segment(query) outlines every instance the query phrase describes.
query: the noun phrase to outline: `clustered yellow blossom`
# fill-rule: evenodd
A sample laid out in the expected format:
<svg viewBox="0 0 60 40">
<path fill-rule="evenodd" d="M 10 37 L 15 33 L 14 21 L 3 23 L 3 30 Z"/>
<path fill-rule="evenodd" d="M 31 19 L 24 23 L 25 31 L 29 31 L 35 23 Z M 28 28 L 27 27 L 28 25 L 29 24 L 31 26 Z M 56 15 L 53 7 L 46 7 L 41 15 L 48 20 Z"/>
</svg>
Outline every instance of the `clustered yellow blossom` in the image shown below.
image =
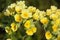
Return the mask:
<svg viewBox="0 0 60 40">
<path fill-rule="evenodd" d="M 36 34 L 37 28 L 35 27 L 33 27 L 27 30 L 26 31 L 27 35 L 31 35 L 30 36 L 34 34 L 35 32 Z"/>
<path fill-rule="evenodd" d="M 7 26 L 5 28 L 6 33 L 11 34 L 13 32 L 11 31 L 16 32 L 18 28 L 18 27 L 15 23 L 11 23 L 11 25 L 10 26 L 12 27 Z"/>
<path fill-rule="evenodd" d="M 23 23 L 25 28 L 26 28 L 26 34 L 29 35 L 33 35 L 37 30 L 37 28 L 35 27 L 30 26 L 34 24 L 33 22 L 31 25 L 31 20 L 27 20 L 32 18 L 34 20 L 39 20 L 39 15 L 40 14 L 36 13 L 40 11 L 36 9 L 36 7 L 31 6 L 27 7 L 25 4 L 25 1 L 19 1 L 21 2 L 14 3 L 9 6 L 8 7 L 4 13 L 4 15 L 10 17 L 8 16 L 12 16 L 14 20 L 14 22 L 12 22 L 10 26 L 11 28 L 10 27 L 11 31 L 16 32 L 18 29 L 17 24 L 18 23 L 22 23 L 25 19 L 27 21 Z M 5 31 L 8 33 L 10 32 Z M 21 24 L 18 25 L 19 26 Z M 36 14 L 37 14 L 37 15 L 36 16 Z"/>
<path fill-rule="evenodd" d="M 25 1 L 20 1 L 21 2 L 14 3 L 9 6 L 8 7 L 4 13 L 4 15 L 9 17 L 9 16 L 12 16 L 13 19 L 14 19 L 10 26 L 11 28 L 7 27 L 6 28 L 5 31 L 6 31 L 6 33 L 9 33 L 10 35 L 11 31 L 16 32 L 18 30 L 18 27 L 16 26 L 17 24 L 16 23 L 20 23 L 24 25 L 20 27 L 22 27 L 24 26 L 25 29 L 26 31 L 25 33 L 28 35 L 32 36 L 35 33 L 37 32 L 37 27 L 35 26 L 35 24 L 34 24 L 36 21 L 39 21 L 42 24 L 42 26 L 44 26 L 44 29 L 46 33 L 45 33 L 45 36 L 47 40 L 50 40 L 50 39 L 53 40 L 53 37 L 56 37 L 56 39 L 60 40 L 59 38 L 60 38 L 60 36 L 58 36 L 58 34 L 60 33 L 60 9 L 57 8 L 56 6 L 51 6 L 51 8 L 46 10 L 46 11 L 41 11 L 35 7 L 31 6 L 28 7 L 25 5 Z M 33 20 L 32 22 L 31 20 Z M 34 25 L 33 27 L 32 25 Z M 56 36 L 58 36 L 57 38 Z M 55 36 L 55 35 L 57 35 Z"/>
<path fill-rule="evenodd" d="M 25 28 L 27 29 L 26 32 L 27 35 L 33 35 L 37 30 L 37 28 L 33 25 L 32 27 L 31 20 L 27 20 L 24 25 Z"/>
<path fill-rule="evenodd" d="M 48 30 L 45 29 L 46 30 L 45 36 L 47 40 L 60 40 L 59 36 L 58 35 L 60 35 L 59 29 L 60 30 L 60 14 L 59 14 L 60 13 L 60 9 L 57 9 L 57 7 L 56 6 L 51 6 L 51 9 L 48 9 L 46 10 L 46 14 L 48 19 L 49 18 L 49 22 L 51 23 L 46 27 Z M 51 31 L 51 32 L 47 32 L 49 30 L 49 31 Z M 53 39 L 55 37 L 55 39 Z M 53 35 L 56 35 L 56 36 Z M 53 37 L 51 38 L 51 37 Z M 45 21 L 45 20 L 44 20 Z M 43 22 L 43 21 L 42 21 Z M 57 36 L 57 37 L 56 36 Z"/>
</svg>

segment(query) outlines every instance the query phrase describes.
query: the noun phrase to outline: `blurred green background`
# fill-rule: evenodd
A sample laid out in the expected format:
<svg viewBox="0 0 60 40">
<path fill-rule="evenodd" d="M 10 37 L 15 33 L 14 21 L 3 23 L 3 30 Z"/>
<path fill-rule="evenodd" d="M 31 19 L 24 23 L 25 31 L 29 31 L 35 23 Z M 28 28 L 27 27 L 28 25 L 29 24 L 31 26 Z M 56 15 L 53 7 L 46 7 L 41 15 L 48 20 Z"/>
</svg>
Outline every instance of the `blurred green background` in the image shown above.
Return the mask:
<svg viewBox="0 0 60 40">
<path fill-rule="evenodd" d="M 54 5 L 58 7 L 59 9 L 60 7 L 60 0 L 23 0 L 27 2 L 25 3 L 29 6 L 30 5 L 35 6 L 35 7 L 40 9 L 41 10 L 45 10 L 49 8 L 50 8 L 51 5 Z M 16 2 L 17 1 L 21 1 L 19 0 L 0 0 L 0 12 L 4 10 L 5 8 L 6 10 L 6 7 L 12 3 Z"/>
<path fill-rule="evenodd" d="M 29 6 L 33 6 L 41 10 L 45 10 L 49 8 L 50 8 L 51 5 L 54 5 L 58 7 L 59 9 L 60 7 L 60 0 L 23 0 L 26 1 L 26 5 Z M 0 12 L 4 11 L 7 7 L 9 5 L 12 3 L 16 3 L 14 2 L 19 1 L 21 0 L 0 0 Z M 6 40 L 4 38 L 6 37 L 4 37 L 5 33 L 4 29 L 0 28 L 0 40 Z M 40 39 L 43 40 L 45 39 Z"/>
</svg>

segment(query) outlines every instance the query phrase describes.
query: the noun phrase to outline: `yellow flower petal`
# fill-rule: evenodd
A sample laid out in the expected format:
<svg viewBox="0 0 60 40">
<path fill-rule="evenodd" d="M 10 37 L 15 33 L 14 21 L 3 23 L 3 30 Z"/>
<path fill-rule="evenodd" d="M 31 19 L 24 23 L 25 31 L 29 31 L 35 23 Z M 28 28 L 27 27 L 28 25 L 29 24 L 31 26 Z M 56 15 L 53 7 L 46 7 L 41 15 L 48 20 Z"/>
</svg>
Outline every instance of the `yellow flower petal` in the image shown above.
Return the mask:
<svg viewBox="0 0 60 40">
<path fill-rule="evenodd" d="M 33 16 L 32 15 L 27 9 L 26 10 L 25 8 L 22 12 L 21 17 L 27 19 Z"/>
<path fill-rule="evenodd" d="M 58 30 L 58 26 L 56 25 L 54 25 L 52 26 L 53 32 L 56 32 Z"/>
<path fill-rule="evenodd" d="M 30 12 L 35 12 L 36 10 L 36 8 L 32 6 L 29 6 L 28 9 Z"/>
<path fill-rule="evenodd" d="M 16 14 L 14 17 L 16 22 L 21 22 L 22 20 L 21 16 L 19 15 L 21 14 Z"/>
<path fill-rule="evenodd" d="M 41 21 L 41 23 L 46 24 L 48 23 L 48 19 L 47 18 L 43 18 L 39 21 Z"/>
<path fill-rule="evenodd" d="M 54 20 L 58 19 L 58 15 L 54 14 L 52 14 L 51 16 L 50 14 L 50 19 Z"/>
<path fill-rule="evenodd" d="M 51 6 L 51 10 L 54 11 L 58 8 L 55 6 Z"/>
<path fill-rule="evenodd" d="M 30 20 L 27 20 L 25 24 L 24 25 L 25 28 L 29 29 L 30 27 Z"/>
<path fill-rule="evenodd" d="M 45 34 L 46 39 L 51 39 L 52 37 L 52 35 L 48 30 Z"/>
<path fill-rule="evenodd" d="M 15 23 L 11 23 L 11 28 L 13 31 L 13 32 L 17 31 L 18 28 L 17 27 Z"/>
<path fill-rule="evenodd" d="M 36 12 L 34 15 L 33 13 L 33 19 L 35 20 L 39 20 L 39 16 Z"/>
<path fill-rule="evenodd" d="M 47 9 L 46 12 L 49 17 L 52 13 L 51 10 L 52 9 Z"/>
<path fill-rule="evenodd" d="M 33 32 L 34 34 L 37 30 L 37 28 L 36 27 L 32 27 L 31 29 Z"/>
<path fill-rule="evenodd" d="M 29 35 L 33 35 L 33 31 L 29 29 L 30 30 L 26 30 L 26 34 Z"/>
<path fill-rule="evenodd" d="M 17 6 L 16 5 L 15 10 L 17 13 L 21 12 L 21 10 L 19 6 Z"/>
</svg>

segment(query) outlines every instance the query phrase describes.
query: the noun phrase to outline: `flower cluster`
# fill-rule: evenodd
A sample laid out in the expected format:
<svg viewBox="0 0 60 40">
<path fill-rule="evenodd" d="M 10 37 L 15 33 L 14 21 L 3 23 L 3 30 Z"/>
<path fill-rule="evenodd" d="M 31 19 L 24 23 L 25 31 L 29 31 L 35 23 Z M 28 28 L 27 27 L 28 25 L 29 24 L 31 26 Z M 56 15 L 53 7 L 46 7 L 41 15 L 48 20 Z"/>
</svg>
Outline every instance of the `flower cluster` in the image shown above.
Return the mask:
<svg viewBox="0 0 60 40">
<path fill-rule="evenodd" d="M 19 30 L 20 26 L 24 28 L 26 34 L 30 36 L 32 36 L 35 32 L 36 34 L 37 29 L 34 23 L 34 20 L 38 20 L 38 16 L 37 9 L 35 7 L 31 6 L 27 7 L 25 4 L 25 1 L 19 1 L 21 2 L 14 3 L 9 6 L 8 7 L 4 13 L 4 15 L 10 17 L 11 15 L 13 19 L 14 19 L 10 25 L 5 27 L 5 29 L 6 33 L 11 34 L 14 32 L 17 32 L 15 31 Z M 37 14 L 37 15 L 36 16 L 36 14 Z"/>
<path fill-rule="evenodd" d="M 48 24 L 44 26 L 46 31 L 45 36 L 47 40 L 60 40 L 59 36 L 60 38 L 60 21 L 59 23 L 60 19 L 60 9 L 59 9 L 55 6 L 51 6 L 51 8 L 46 10 L 46 15 L 49 20 Z"/>
<path fill-rule="evenodd" d="M 6 25 L 5 29 L 6 33 L 8 33 L 10 35 L 14 33 L 15 33 L 21 29 L 24 30 L 25 34 L 29 36 L 30 36 L 34 35 L 37 31 L 37 25 L 36 27 L 35 22 L 37 22 L 37 21 L 41 23 L 39 24 L 42 24 L 43 29 L 44 27 L 45 32 L 45 36 L 47 40 L 60 40 L 60 9 L 59 9 L 55 6 L 51 6 L 51 8 L 46 10 L 47 11 L 41 11 L 35 7 L 31 6 L 27 7 L 25 4 L 25 1 L 22 1 L 14 3 L 7 7 L 6 12 L 5 10 L 4 15 L 8 17 L 12 17 L 13 19 L 11 23 L 7 25 Z M 38 29 L 38 31 L 39 31 L 39 30 Z"/>
</svg>

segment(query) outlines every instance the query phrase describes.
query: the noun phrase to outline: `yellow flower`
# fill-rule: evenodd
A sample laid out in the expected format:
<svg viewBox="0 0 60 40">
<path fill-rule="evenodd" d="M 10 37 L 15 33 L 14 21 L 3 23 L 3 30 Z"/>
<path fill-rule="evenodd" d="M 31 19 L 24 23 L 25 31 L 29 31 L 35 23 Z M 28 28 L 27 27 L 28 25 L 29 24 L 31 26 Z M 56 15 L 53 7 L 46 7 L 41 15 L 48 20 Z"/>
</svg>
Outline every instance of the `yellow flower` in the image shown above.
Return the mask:
<svg viewBox="0 0 60 40">
<path fill-rule="evenodd" d="M 56 32 L 58 30 L 58 26 L 56 25 L 54 25 L 52 26 L 53 32 Z"/>
<path fill-rule="evenodd" d="M 57 18 L 58 20 L 58 15 L 54 14 L 52 14 L 51 16 L 50 14 L 50 19 L 56 20 Z"/>
<path fill-rule="evenodd" d="M 52 13 L 53 11 L 54 13 L 57 9 L 57 7 L 55 6 L 51 6 Z"/>
<path fill-rule="evenodd" d="M 32 16 L 31 12 L 30 14 L 28 10 L 24 9 L 22 12 L 21 17 L 24 18 L 28 19 L 28 18 L 32 17 Z"/>
<path fill-rule="evenodd" d="M 35 20 L 39 20 L 39 16 L 36 12 L 34 15 L 33 13 L 33 19 Z"/>
<path fill-rule="evenodd" d="M 13 32 L 17 31 L 18 28 L 17 27 L 15 23 L 11 23 L 11 28 Z"/>
<path fill-rule="evenodd" d="M 60 19 L 56 19 L 55 22 L 56 25 L 59 25 L 60 23 Z"/>
<path fill-rule="evenodd" d="M 45 34 L 46 39 L 51 39 L 52 37 L 52 35 L 48 30 Z"/>
<path fill-rule="evenodd" d="M 46 12 L 48 16 L 52 14 L 51 9 L 47 9 Z"/>
<path fill-rule="evenodd" d="M 40 19 L 41 19 L 46 16 L 46 12 L 44 11 L 40 11 L 39 14 L 38 14 Z"/>
<path fill-rule="evenodd" d="M 34 34 L 37 30 L 37 28 L 36 27 L 32 27 L 31 29 L 33 32 Z"/>
<path fill-rule="evenodd" d="M 16 22 L 21 22 L 22 20 L 21 16 L 19 15 L 21 14 L 16 14 L 14 17 Z"/>
<path fill-rule="evenodd" d="M 29 6 L 28 9 L 30 12 L 35 12 L 36 10 L 36 8 L 32 6 Z"/>
<path fill-rule="evenodd" d="M 56 12 L 56 14 L 60 16 L 60 9 L 57 9 Z"/>
<path fill-rule="evenodd" d="M 7 33 L 10 35 L 12 33 L 10 28 L 9 27 L 8 25 L 7 27 L 5 27 L 6 34 Z"/>
<path fill-rule="evenodd" d="M 28 13 L 24 13 L 22 14 L 23 18 L 29 18 L 29 14 Z"/>
<path fill-rule="evenodd" d="M 29 29 L 30 27 L 30 23 L 31 25 L 30 20 L 27 20 L 25 24 L 24 25 L 25 28 Z"/>
<path fill-rule="evenodd" d="M 17 5 L 21 6 L 25 4 L 25 1 L 19 1 L 21 2 L 17 1 Z"/>
<path fill-rule="evenodd" d="M 33 31 L 30 29 L 28 30 L 26 30 L 26 34 L 32 36 L 33 35 Z"/>
<path fill-rule="evenodd" d="M 46 24 L 48 23 L 48 19 L 46 18 L 42 18 L 40 21 L 41 23 Z"/>
<path fill-rule="evenodd" d="M 56 6 L 51 6 L 51 12 L 54 13 L 56 12 L 57 8 Z"/>
<path fill-rule="evenodd" d="M 35 9 L 37 10 L 34 12 L 39 14 L 40 12 L 40 10 L 39 9 Z"/>
<path fill-rule="evenodd" d="M 19 13 L 21 12 L 21 10 L 19 6 L 16 6 L 15 9 L 16 12 Z"/>
</svg>

